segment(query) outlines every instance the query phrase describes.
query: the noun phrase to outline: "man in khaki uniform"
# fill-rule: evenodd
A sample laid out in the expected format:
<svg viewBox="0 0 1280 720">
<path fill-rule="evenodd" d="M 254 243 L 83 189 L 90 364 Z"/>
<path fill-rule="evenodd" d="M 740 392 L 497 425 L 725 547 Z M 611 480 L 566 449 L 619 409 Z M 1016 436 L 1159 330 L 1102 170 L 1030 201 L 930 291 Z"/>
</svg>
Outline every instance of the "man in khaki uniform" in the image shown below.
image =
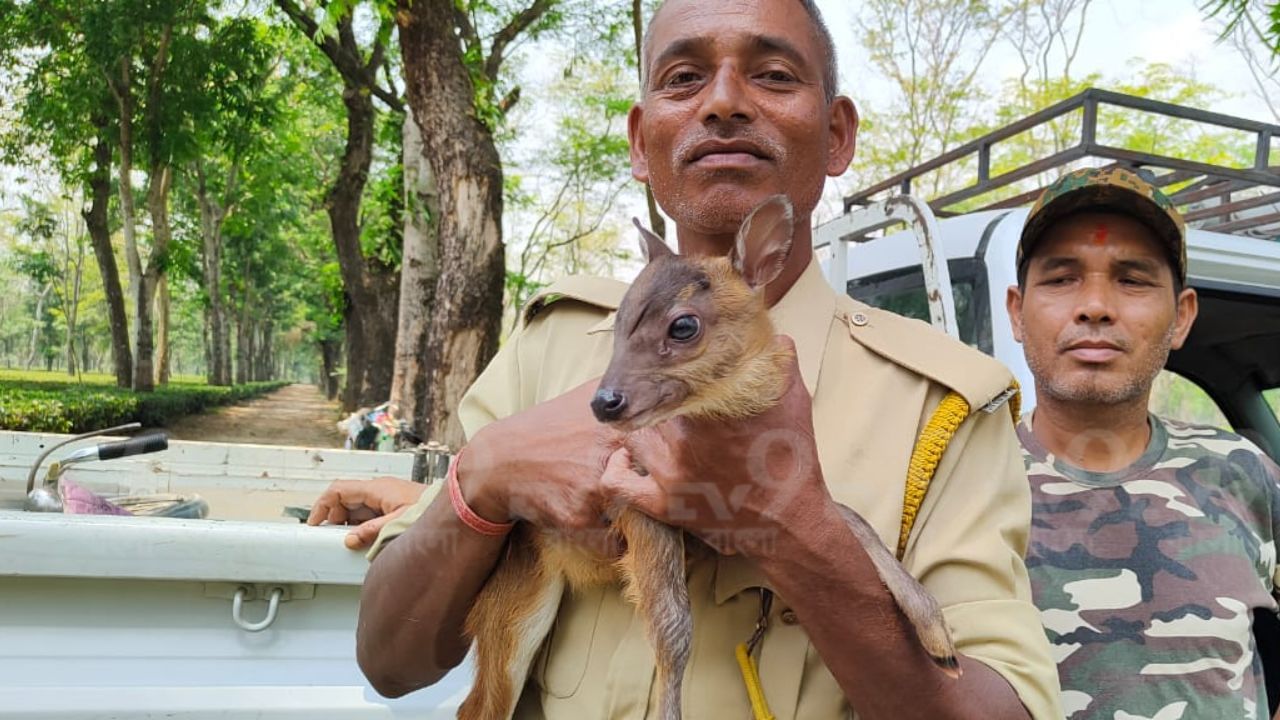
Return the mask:
<svg viewBox="0 0 1280 720">
<path fill-rule="evenodd" d="M 862 305 L 828 288 L 811 254 L 810 217 L 826 175 L 842 173 L 852 158 L 856 115 L 849 99 L 834 96 L 834 52 L 815 8 L 806 0 L 719 1 L 671 0 L 656 14 L 647 37 L 644 100 L 630 116 L 633 169 L 676 222 L 681 253 L 725 253 L 742 218 L 765 197 L 785 190 L 796 207 L 795 247 L 779 279 L 764 290 L 775 324 L 797 347 L 791 389 L 777 407 L 738 423 L 675 422 L 624 442 L 592 419 L 588 402 L 612 352 L 613 312 L 626 287 L 610 280 L 570 278 L 552 286 L 525 309 L 522 326 L 471 388 L 458 411 L 470 442 L 456 469 L 465 505 L 489 524 L 523 521 L 564 530 L 594 529 L 608 503 L 623 495 L 644 511 L 702 537 L 727 529 L 765 540 L 742 545 L 742 553 L 693 561 L 688 575 L 694 632 L 683 705 L 685 718 L 752 717 L 733 647 L 752 634 L 762 609 L 761 588 L 776 594 L 757 658 L 763 695 L 777 718 L 1059 718 L 1056 677 L 1022 563 L 1031 508 L 1008 402 L 1013 379 L 1000 364 L 917 323 Z M 447 493 L 430 492 L 382 530 L 362 596 L 357 655 L 378 691 L 397 696 L 432 683 L 461 661 L 469 644 L 461 623 L 501 552 L 506 539 L 482 534 L 461 520 Z M 656 713 L 653 658 L 640 623 L 616 587 L 567 596 L 521 694 L 516 718 L 647 718 Z M 924 654 L 833 503 L 856 508 L 938 600 L 952 630 L 964 675 L 951 681 Z M 769 458 L 785 482 L 752 483 L 746 449 L 756 437 L 790 437 Z M 651 470 L 653 486 L 640 493 L 620 488 L 605 476 L 624 452 Z M 691 476 L 732 504 L 728 527 L 679 484 Z M 915 442 L 946 398 L 942 434 L 955 433 L 936 458 Z M 908 469 L 935 468 L 923 502 L 905 502 Z M 919 509 L 902 538 L 904 506 Z"/>
</svg>

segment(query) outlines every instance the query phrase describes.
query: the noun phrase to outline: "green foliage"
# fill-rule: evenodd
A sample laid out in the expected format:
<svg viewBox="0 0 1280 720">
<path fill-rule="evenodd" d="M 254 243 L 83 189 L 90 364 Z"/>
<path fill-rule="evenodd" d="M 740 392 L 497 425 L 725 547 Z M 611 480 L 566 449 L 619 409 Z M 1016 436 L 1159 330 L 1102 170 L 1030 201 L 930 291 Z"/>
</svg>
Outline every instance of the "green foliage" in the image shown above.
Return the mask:
<svg viewBox="0 0 1280 720">
<path fill-rule="evenodd" d="M 42 432 L 76 433 L 136 421 L 148 427 L 161 427 L 183 416 L 203 412 L 213 407 L 232 403 L 258 396 L 284 386 L 285 382 L 259 382 L 227 387 L 208 386 L 198 382 L 174 382 L 151 393 L 139 394 L 113 387 L 114 378 L 106 375 L 85 375 L 86 383 L 67 382 L 64 377 L 47 373 L 0 371 L 0 429 Z"/>
<path fill-rule="evenodd" d="M 1104 74 L 1079 75 L 1071 71 L 1085 31 L 1090 0 L 904 0 L 873 0 L 863 5 L 859 20 L 863 43 L 874 65 L 892 81 L 894 93 L 886 104 L 866 109 L 860 131 L 859 151 L 851 169 L 852 184 L 865 187 L 1074 96 L 1091 87 L 1200 108 L 1214 108 L 1226 95 L 1185 69 L 1133 58 Z M 1159 115 L 1104 105 L 1099 108 L 1097 141 L 1108 146 L 1206 163 L 1248 167 L 1252 164 L 1253 138 Z M 996 177 L 1079 144 L 1082 118 L 1078 111 L 1031 128 L 992 146 L 989 177 Z M 931 199 L 975 185 L 979 176 L 976 153 L 912 180 L 912 192 Z M 948 212 L 963 213 L 1033 190 L 1054 179 L 1048 172 L 945 208 Z M 998 51 L 1022 60 L 1022 73 L 1010 75 L 998 88 L 983 82 L 991 54 Z"/>
<path fill-rule="evenodd" d="M 389 268 L 399 268 L 402 256 L 405 201 L 402 137 L 403 114 L 393 112 L 379 114 L 374 161 L 361 205 L 361 250 L 365 258 L 375 258 Z"/>
<path fill-rule="evenodd" d="M 1154 381 L 1149 399 L 1149 410 L 1159 416 L 1186 422 L 1230 429 L 1231 425 L 1211 397 L 1198 385 L 1176 374 L 1166 370 L 1161 372 Z"/>
<path fill-rule="evenodd" d="M 1207 17 L 1221 19 L 1226 23 L 1222 35 L 1226 37 L 1236 30 L 1238 26 L 1248 25 L 1263 38 L 1275 56 L 1280 57 L 1280 2 L 1273 1 L 1268 5 L 1260 0 L 1205 0 L 1201 6 Z"/>
<path fill-rule="evenodd" d="M 630 56 L 622 52 L 609 58 L 574 58 L 569 75 L 546 89 L 547 95 L 558 99 L 553 105 L 555 136 L 528 159 L 509 155 L 504 180 L 504 198 L 511 216 L 522 219 L 509 234 L 506 291 L 509 306 L 517 309 L 555 277 L 573 273 L 611 274 L 614 264 L 629 257 L 618 243 L 618 228 L 607 223 L 622 191 L 635 188 L 629 176 L 629 147 L 625 133 L 626 118 L 636 91 L 634 75 L 619 58 Z"/>
<path fill-rule="evenodd" d="M 1272 388 L 1263 392 L 1263 397 L 1268 406 L 1277 417 L 1280 418 L 1280 388 Z"/>
</svg>

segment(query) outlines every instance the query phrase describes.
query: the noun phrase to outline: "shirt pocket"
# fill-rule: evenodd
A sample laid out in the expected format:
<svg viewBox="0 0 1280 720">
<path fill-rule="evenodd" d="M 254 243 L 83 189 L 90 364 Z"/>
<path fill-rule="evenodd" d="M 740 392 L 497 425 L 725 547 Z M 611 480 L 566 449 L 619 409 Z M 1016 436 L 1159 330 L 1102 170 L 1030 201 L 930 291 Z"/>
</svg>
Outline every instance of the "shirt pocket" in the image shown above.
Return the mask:
<svg viewBox="0 0 1280 720">
<path fill-rule="evenodd" d="M 573 697 L 580 689 L 592 656 L 605 591 L 603 587 L 575 593 L 567 591 L 549 635 L 544 642 L 536 666 L 534 677 L 540 688 L 552 698 L 565 699 Z"/>
</svg>

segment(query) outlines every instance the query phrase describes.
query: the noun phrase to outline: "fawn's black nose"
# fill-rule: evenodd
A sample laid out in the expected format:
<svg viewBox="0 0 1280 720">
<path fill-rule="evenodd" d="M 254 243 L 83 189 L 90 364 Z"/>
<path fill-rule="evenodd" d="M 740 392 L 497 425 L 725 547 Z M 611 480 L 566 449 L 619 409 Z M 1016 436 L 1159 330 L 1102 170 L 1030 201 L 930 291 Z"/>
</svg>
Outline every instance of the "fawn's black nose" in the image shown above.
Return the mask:
<svg viewBox="0 0 1280 720">
<path fill-rule="evenodd" d="M 593 413 L 599 422 L 610 422 L 618 419 L 627 407 L 627 400 L 625 395 L 610 388 L 601 388 L 596 393 L 591 403 Z"/>
</svg>

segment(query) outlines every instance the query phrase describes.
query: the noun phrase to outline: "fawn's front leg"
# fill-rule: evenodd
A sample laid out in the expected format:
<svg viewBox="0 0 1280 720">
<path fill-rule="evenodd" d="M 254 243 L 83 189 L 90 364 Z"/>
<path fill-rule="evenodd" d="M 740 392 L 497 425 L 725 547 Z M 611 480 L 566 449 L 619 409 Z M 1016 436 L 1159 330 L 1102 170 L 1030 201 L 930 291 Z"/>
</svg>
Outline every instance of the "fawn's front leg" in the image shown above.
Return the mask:
<svg viewBox="0 0 1280 720">
<path fill-rule="evenodd" d="M 565 584 L 564 576 L 558 567 L 549 567 L 543 555 L 536 530 L 521 522 L 512 533 L 505 554 L 477 598 L 466 620 L 465 631 L 475 639 L 477 668 L 474 685 L 458 711 L 458 720 L 508 720 L 513 713 L 536 653 L 547 636 L 557 614 Z"/>
<path fill-rule="evenodd" d="M 683 537 L 681 531 L 657 521 L 633 509 L 623 509 L 614 522 L 614 528 L 626 539 L 626 550 L 617 565 L 623 577 L 627 599 L 636 604 L 639 613 L 646 623 L 647 634 L 655 653 L 660 706 L 659 717 L 663 720 L 679 720 L 681 716 L 682 683 L 691 648 L 692 623 L 685 568 Z"/>
<path fill-rule="evenodd" d="M 959 678 L 961 671 L 948 627 L 935 598 L 913 577 L 909 574 L 890 552 L 872 527 L 855 511 L 843 505 L 839 505 L 846 522 L 867 553 L 884 583 L 916 633 L 924 649 L 936 665 L 951 678 Z"/>
</svg>

